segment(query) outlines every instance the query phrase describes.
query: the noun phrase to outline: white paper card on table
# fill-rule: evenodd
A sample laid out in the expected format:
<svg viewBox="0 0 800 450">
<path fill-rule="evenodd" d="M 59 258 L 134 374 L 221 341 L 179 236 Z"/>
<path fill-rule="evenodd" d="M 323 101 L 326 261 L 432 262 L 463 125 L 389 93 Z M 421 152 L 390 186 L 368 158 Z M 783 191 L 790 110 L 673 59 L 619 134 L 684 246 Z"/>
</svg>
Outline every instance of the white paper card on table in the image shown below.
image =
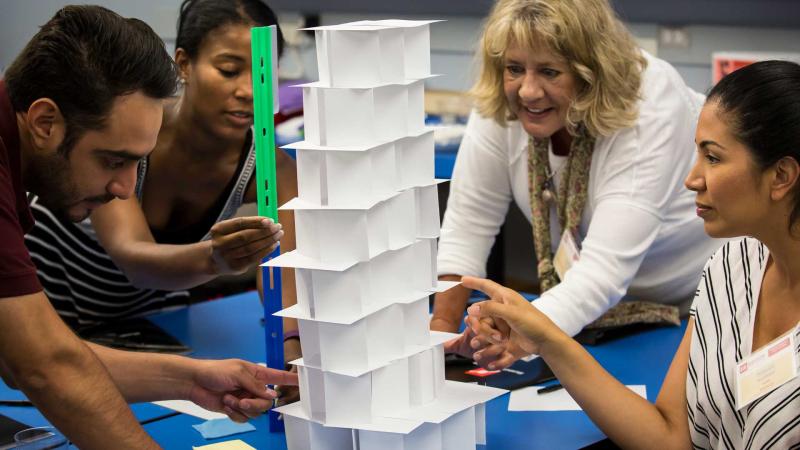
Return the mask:
<svg viewBox="0 0 800 450">
<path fill-rule="evenodd" d="M 157 401 L 152 403 L 181 413 L 208 420 L 223 418 L 227 418 L 227 415 L 207 410 L 199 406 L 192 402 L 183 400 L 171 400 L 167 401 Z"/>
<path fill-rule="evenodd" d="M 565 389 L 539 394 L 535 391 L 545 386 L 532 386 L 525 388 L 512 391 L 510 396 L 508 410 L 511 411 L 558 411 L 581 410 L 580 406 L 576 403 Z M 645 385 L 627 385 L 627 387 L 637 394 L 646 399 L 647 397 Z"/>
<path fill-rule="evenodd" d="M 737 409 L 741 409 L 762 396 L 798 376 L 797 358 L 796 353 L 797 346 L 796 335 L 800 326 L 797 325 L 784 334 L 752 353 L 737 364 L 737 369 L 735 373 L 736 399 Z"/>
</svg>

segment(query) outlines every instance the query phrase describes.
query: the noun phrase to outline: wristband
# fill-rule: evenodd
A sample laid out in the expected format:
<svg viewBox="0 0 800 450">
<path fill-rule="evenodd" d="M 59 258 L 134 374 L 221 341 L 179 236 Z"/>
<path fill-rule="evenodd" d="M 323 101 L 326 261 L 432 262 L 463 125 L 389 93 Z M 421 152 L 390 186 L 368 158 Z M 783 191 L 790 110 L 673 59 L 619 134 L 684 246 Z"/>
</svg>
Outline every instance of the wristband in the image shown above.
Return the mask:
<svg viewBox="0 0 800 450">
<path fill-rule="evenodd" d="M 299 330 L 295 329 L 296 330 L 291 330 L 283 334 L 283 341 L 285 342 L 290 339 L 300 339 Z"/>
</svg>

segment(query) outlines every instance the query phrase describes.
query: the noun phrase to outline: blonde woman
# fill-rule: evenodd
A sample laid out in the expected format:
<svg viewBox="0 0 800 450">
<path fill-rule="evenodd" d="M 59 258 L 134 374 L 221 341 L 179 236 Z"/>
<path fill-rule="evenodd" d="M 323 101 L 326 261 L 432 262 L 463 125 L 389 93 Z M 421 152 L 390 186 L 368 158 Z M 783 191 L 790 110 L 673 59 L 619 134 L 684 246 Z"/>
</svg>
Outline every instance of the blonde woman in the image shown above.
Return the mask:
<svg viewBox="0 0 800 450">
<path fill-rule="evenodd" d="M 647 402 L 604 371 L 590 355 L 518 294 L 487 280 L 465 277 L 464 284 L 486 292 L 493 299 L 470 307 L 469 325 L 479 330 L 480 339 L 492 340 L 492 346 L 475 354 L 480 361 L 483 352 L 506 346 L 518 348 L 541 355 L 568 392 L 603 432 L 622 448 L 697 449 L 800 449 L 800 377 L 790 375 L 795 365 L 800 365 L 800 196 L 800 65 L 783 61 L 763 61 L 728 74 L 711 91 L 698 121 L 696 137 L 698 159 L 684 181 L 697 203 L 696 212 L 709 236 L 728 238 L 743 236 L 722 246 L 704 266 L 691 309 L 691 318 L 654 405 Z M 514 356 L 505 354 L 488 365 L 503 368 Z"/>
<path fill-rule="evenodd" d="M 721 245 L 704 235 L 702 224 L 695 216 L 694 198 L 681 184 L 694 160 L 693 133 L 703 98 L 688 88 L 676 71 L 667 63 L 639 49 L 606 0 L 501 0 L 495 5 L 484 27 L 480 48 L 480 75 L 472 90 L 475 103 L 455 166 L 439 250 L 438 270 L 441 278 L 457 280 L 463 275 L 483 277 L 488 253 L 512 200 L 531 221 L 538 265 L 536 269 L 543 295 L 533 304 L 569 335 L 574 335 L 623 300 L 630 308 L 618 307 L 619 315 L 608 320 L 650 320 L 652 315 L 676 321 L 679 309 L 686 314 L 704 261 Z M 437 295 L 431 328 L 455 332 L 461 320 L 470 290 L 462 287 Z M 563 237 L 573 240 L 578 259 L 560 280 L 552 262 Z M 468 334 L 448 344 L 448 351 L 471 355 Z M 642 302 L 672 305 L 673 309 L 643 307 Z"/>
</svg>

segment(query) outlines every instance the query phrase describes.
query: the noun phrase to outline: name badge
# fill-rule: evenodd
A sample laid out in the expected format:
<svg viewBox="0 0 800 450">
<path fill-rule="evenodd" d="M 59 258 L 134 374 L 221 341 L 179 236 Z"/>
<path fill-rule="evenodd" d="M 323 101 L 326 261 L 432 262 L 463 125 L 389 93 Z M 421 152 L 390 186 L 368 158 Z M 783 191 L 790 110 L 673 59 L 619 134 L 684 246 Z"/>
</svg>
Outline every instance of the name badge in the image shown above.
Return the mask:
<svg viewBox="0 0 800 450">
<path fill-rule="evenodd" d="M 737 364 L 736 377 L 736 405 L 739 410 L 769 392 L 777 388 L 796 377 L 798 373 L 795 354 L 797 325 L 789 331 L 758 350 Z"/>
<path fill-rule="evenodd" d="M 579 250 L 574 237 L 571 231 L 567 229 L 563 233 L 553 261 L 554 267 L 559 277 L 559 279 L 563 281 L 566 274 L 579 259 Z"/>
</svg>

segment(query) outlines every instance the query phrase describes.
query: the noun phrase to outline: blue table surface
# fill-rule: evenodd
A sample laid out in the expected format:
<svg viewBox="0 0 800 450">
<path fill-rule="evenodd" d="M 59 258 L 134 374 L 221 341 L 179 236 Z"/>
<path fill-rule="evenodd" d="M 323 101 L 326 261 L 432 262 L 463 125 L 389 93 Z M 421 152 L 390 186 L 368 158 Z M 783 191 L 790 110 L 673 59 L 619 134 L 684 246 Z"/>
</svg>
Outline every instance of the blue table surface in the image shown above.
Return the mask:
<svg viewBox="0 0 800 450">
<path fill-rule="evenodd" d="M 263 311 L 256 292 L 249 292 L 217 300 L 197 304 L 184 309 L 152 316 L 151 320 L 195 349 L 194 358 L 240 358 L 258 362 L 265 361 L 264 329 L 260 322 Z M 602 440 L 604 436 L 582 411 L 534 412 L 508 412 L 508 394 L 489 402 L 487 409 L 487 449 L 575 449 Z M 626 384 L 643 384 L 647 386 L 647 398 L 654 401 L 686 325 L 684 320 L 683 326 L 653 329 L 586 349 L 613 375 Z M 145 429 L 166 449 L 183 449 L 233 439 L 241 439 L 257 449 L 286 449 L 285 435 L 281 433 L 269 433 L 266 416 L 250 421 L 258 430 L 234 436 L 207 441 L 190 426 L 204 421 L 188 415 L 178 415 L 145 425 Z M 46 425 L 46 420 L 33 408 L 1 407 L 0 413 L 33 426 Z M 132 405 L 136 415 L 141 421 L 167 412 L 163 408 L 150 404 Z M 22 398 L 22 394 L 2 386 L 0 393 L 4 399 Z"/>
</svg>

